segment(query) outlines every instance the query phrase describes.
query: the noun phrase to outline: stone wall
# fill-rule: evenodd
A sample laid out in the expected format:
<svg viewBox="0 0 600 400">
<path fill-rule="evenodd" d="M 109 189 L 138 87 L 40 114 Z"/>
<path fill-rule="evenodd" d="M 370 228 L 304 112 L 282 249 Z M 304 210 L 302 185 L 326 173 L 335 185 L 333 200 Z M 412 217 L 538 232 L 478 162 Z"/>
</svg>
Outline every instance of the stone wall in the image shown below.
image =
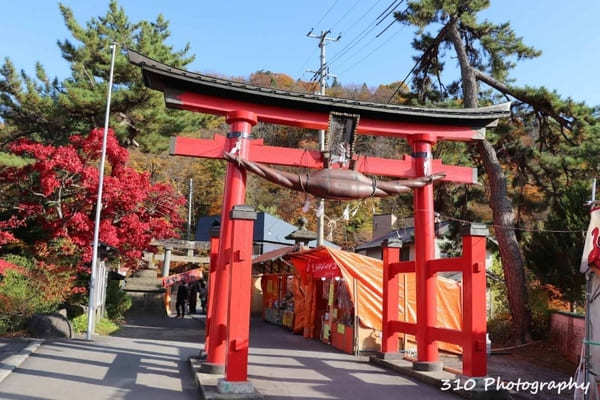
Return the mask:
<svg viewBox="0 0 600 400">
<path fill-rule="evenodd" d="M 581 352 L 581 348 L 585 333 L 585 321 L 584 317 L 562 312 L 554 312 L 551 314 L 550 327 L 550 334 L 553 341 L 558 347 L 561 354 L 577 365 Z"/>
</svg>

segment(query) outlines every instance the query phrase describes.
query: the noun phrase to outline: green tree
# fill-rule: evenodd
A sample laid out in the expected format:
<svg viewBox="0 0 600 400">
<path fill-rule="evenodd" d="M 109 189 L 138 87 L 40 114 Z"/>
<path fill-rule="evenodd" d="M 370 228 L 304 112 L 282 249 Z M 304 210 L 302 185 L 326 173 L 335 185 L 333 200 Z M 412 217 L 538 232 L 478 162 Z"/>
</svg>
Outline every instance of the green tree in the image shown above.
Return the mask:
<svg viewBox="0 0 600 400">
<path fill-rule="evenodd" d="M 194 60 L 187 45 L 178 51 L 165 43 L 170 35 L 168 28 L 169 24 L 161 14 L 153 21 L 131 22 L 116 0 L 111 0 L 105 16 L 91 18 L 84 26 L 78 23 L 71 9 L 60 3 L 60 10 L 72 38 L 57 42 L 63 57 L 70 64 L 71 76 L 64 80 L 49 79 L 41 64 L 37 63 L 35 78 L 23 72 L 19 73 L 8 57 L 0 70 L 0 117 L 5 123 L 0 129 L 0 144 L 5 144 L 19 137 L 25 136 L 56 144 L 64 144 L 70 135 L 87 132 L 92 128 L 102 125 L 104 113 L 111 53 L 109 48 L 111 43 L 117 42 L 120 50 L 130 48 L 175 67 L 184 67 Z M 162 97 L 158 92 L 147 89 L 143 84 L 140 69 L 130 64 L 121 50 L 115 60 L 114 87 L 111 105 L 111 124 L 123 144 L 138 144 L 146 151 L 158 152 L 167 148 L 169 136 L 175 133 L 198 130 L 211 124 L 216 118 L 201 114 L 166 109 Z"/>
<path fill-rule="evenodd" d="M 581 230 L 589 221 L 589 209 L 583 205 L 589 198 L 589 185 L 578 183 L 571 187 L 565 188 L 553 204 L 550 213 L 543 226 L 545 232 L 535 232 L 525 248 L 526 259 L 528 266 L 544 284 L 551 284 L 559 289 L 564 299 L 572 304 L 583 302 L 585 277 L 579 271 L 579 267 L 585 238 Z M 572 231 L 570 232 L 551 232 L 553 231 Z"/>
<path fill-rule="evenodd" d="M 524 44 L 508 23 L 495 24 L 489 21 L 478 21 L 478 13 L 489 7 L 489 0 L 414 0 L 407 3 L 406 9 L 395 14 L 398 21 L 418 28 L 413 44 L 418 53 L 413 83 L 421 101 L 439 101 L 451 98 L 461 99 L 465 108 L 476 108 L 480 102 L 487 103 L 503 97 L 515 100 L 513 120 L 501 123 L 495 130 L 488 130 L 488 140 L 479 141 L 474 149 L 485 171 L 493 217 L 507 288 L 508 297 L 517 342 L 529 339 L 530 313 L 528 308 L 524 262 L 514 228 L 515 215 L 505 174 L 519 172 L 504 170 L 500 161 L 512 156 L 528 159 L 528 154 L 542 161 L 534 167 L 531 163 L 521 163 L 521 168 L 537 174 L 538 184 L 560 187 L 562 181 L 574 173 L 573 168 L 582 159 L 573 148 L 585 138 L 597 132 L 597 121 L 594 117 L 595 110 L 559 96 L 543 88 L 515 87 L 508 76 L 516 61 L 539 56 L 540 52 Z M 460 68 L 460 79 L 444 84 L 441 77 L 448 57 L 446 50 L 453 50 Z M 535 142 L 538 148 L 533 148 L 511 135 L 519 130 L 525 130 Z M 574 156 L 568 162 L 560 161 L 560 150 L 566 150 Z M 597 161 L 590 161 L 584 174 L 597 167 Z M 480 82 L 490 87 L 485 91 L 481 90 Z M 587 146 L 588 156 L 591 149 L 599 149 L 593 146 Z M 426 32 L 426 28 L 433 28 L 435 33 Z M 528 182 L 514 182 L 522 186 Z M 544 177 L 543 171 L 551 173 Z"/>
</svg>

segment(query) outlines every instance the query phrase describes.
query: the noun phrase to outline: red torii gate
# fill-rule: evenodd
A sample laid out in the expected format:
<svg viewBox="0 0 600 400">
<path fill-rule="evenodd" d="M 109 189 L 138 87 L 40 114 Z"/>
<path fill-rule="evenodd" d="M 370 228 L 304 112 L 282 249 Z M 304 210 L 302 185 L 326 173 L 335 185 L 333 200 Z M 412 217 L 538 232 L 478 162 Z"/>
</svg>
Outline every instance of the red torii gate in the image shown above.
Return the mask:
<svg viewBox="0 0 600 400">
<path fill-rule="evenodd" d="M 357 134 L 389 136 L 407 139 L 412 147 L 412 154 L 400 160 L 361 156 L 354 157 L 354 168 L 364 174 L 403 178 L 413 178 L 445 173 L 444 181 L 469 184 L 477 182 L 476 169 L 442 164 L 441 160 L 432 159 L 432 145 L 439 141 L 470 141 L 483 139 L 486 127 L 493 126 L 497 119 L 508 115 L 510 103 L 476 109 L 433 109 L 381 104 L 259 87 L 172 68 L 129 50 L 129 62 L 141 67 L 145 83 L 148 87 L 163 91 L 167 107 L 226 116 L 231 131 L 225 136 L 216 135 L 211 139 L 176 137 L 171 142 L 170 155 L 220 159 L 235 148 L 238 156 L 252 162 L 318 169 L 327 166 L 323 154 L 317 151 L 268 146 L 260 140 L 251 140 L 251 129 L 258 121 L 314 129 L 327 129 L 331 113 L 344 113 L 361 116 L 356 129 Z M 383 353 L 398 352 L 396 332 L 407 332 L 416 334 L 418 353 L 415 368 L 424 369 L 439 368 L 436 340 L 445 340 L 465 346 L 465 373 L 475 376 L 485 376 L 485 341 L 480 343 L 481 336 L 485 337 L 485 246 L 482 254 L 481 240 L 471 240 L 482 232 L 467 235 L 464 244 L 464 256 L 452 266 L 445 260 L 434 260 L 434 237 L 433 183 L 414 190 L 415 237 L 416 258 L 413 264 L 402 264 L 392 246 L 386 248 L 384 256 L 384 310 Z M 246 171 L 230 161 L 227 167 L 218 251 L 211 247 L 211 275 L 207 328 L 205 369 L 217 372 L 225 371 L 226 384 L 247 382 L 247 359 L 249 338 L 250 286 L 253 212 L 245 207 Z M 459 269 L 464 272 L 466 282 L 476 276 L 476 284 L 465 291 L 466 316 L 462 331 L 449 331 L 436 327 L 436 272 Z M 394 275 L 399 272 L 416 272 L 417 325 L 400 323 L 392 295 L 395 284 Z M 469 356 L 474 352 L 479 353 L 477 357 Z"/>
</svg>

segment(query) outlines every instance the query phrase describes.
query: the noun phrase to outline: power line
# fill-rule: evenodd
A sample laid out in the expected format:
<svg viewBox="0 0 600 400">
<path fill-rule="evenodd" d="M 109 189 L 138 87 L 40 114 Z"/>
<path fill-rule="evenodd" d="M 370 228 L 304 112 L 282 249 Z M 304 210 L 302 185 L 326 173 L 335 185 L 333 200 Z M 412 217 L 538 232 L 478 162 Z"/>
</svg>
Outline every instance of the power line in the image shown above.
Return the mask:
<svg viewBox="0 0 600 400">
<path fill-rule="evenodd" d="M 384 20 L 404 1 L 402 0 L 394 0 L 375 20 L 375 24 L 371 26 L 368 26 L 357 35 L 344 47 L 331 58 L 333 59 L 329 61 L 328 66 L 338 62 L 343 57 L 351 50 L 359 44 L 366 37 Z M 382 32 L 369 42 L 370 44 L 375 39 L 382 35 L 395 21 L 395 20 L 385 28 Z M 368 14 L 380 1 L 377 1 L 364 15 Z M 317 75 L 315 74 L 311 79 L 311 81 L 315 79 Z"/>
<path fill-rule="evenodd" d="M 340 74 L 344 73 L 352 69 L 357 65 L 361 63 L 378 50 L 382 47 L 388 43 L 402 31 L 397 31 L 394 35 L 390 37 L 383 43 L 370 52 L 365 56 L 353 64 L 349 67 L 343 70 Z M 379 34 L 379 35 L 372 38 L 365 45 L 361 46 L 358 50 L 348 57 L 347 56 L 346 62 L 356 58 L 358 56 L 366 49 L 376 40 L 388 29 L 386 29 Z"/>
<path fill-rule="evenodd" d="M 416 69 L 433 48 L 440 44 L 442 32 L 448 27 L 446 25 L 438 34 L 436 38 L 427 48 L 417 60 L 411 69 L 392 94 L 386 103 L 389 103 L 402 87 L 410 76 Z"/>
<path fill-rule="evenodd" d="M 530 232 L 543 233 L 545 232 L 550 233 L 585 233 L 585 230 L 556 230 L 540 229 L 520 227 L 509 226 L 503 225 L 499 225 L 492 223 L 475 222 L 480 224 L 481 224 L 498 229 L 510 230 Z M 441 217 L 445 219 L 466 224 L 470 224 L 474 223 L 473 221 L 466 220 L 448 216 L 447 215 L 437 214 Z"/>
<path fill-rule="evenodd" d="M 334 30 L 339 23 L 347 16 L 348 16 L 353 9 L 361 2 L 361 0 L 357 0 L 351 7 L 349 7 L 347 11 L 331 26 L 331 29 Z"/>
<path fill-rule="evenodd" d="M 314 56 L 318 49 L 319 48 L 315 48 L 309 55 L 305 60 L 302 66 L 298 72 L 298 76 L 301 77 L 306 73 L 305 69 L 310 60 Z"/>
<path fill-rule="evenodd" d="M 421 62 L 425 56 L 430 50 L 432 47 L 430 46 L 419 58 L 408 73 L 407 74 L 392 94 L 386 103 L 390 103 L 390 102 L 393 98 L 405 84 L 406 81 L 415 70 L 417 67 Z"/>
<path fill-rule="evenodd" d="M 315 26 L 316 27 L 318 27 L 325 18 L 332 10 L 339 1 L 340 0 L 335 0 L 330 7 L 329 7 L 325 13 L 317 23 Z"/>
<path fill-rule="evenodd" d="M 404 0 L 400 0 L 397 4 L 386 13 L 384 10 L 385 16 L 381 17 L 377 23 L 375 24 L 378 25 L 382 22 L 394 11 L 400 6 L 403 1 Z M 394 1 L 388 8 L 392 6 L 396 1 Z"/>
<path fill-rule="evenodd" d="M 375 36 L 375 38 L 379 38 L 384 33 L 397 21 L 395 20 L 394 20 L 387 25 L 380 33 Z"/>
<path fill-rule="evenodd" d="M 359 26 L 359 23 L 364 20 L 364 19 L 377 5 L 383 1 L 384 0 L 378 0 L 373 4 L 371 6 L 368 10 L 363 13 L 360 17 L 355 20 L 350 24 L 345 27 L 347 28 L 340 30 L 345 34 L 352 31 L 355 27 Z"/>
<path fill-rule="evenodd" d="M 362 58 L 356 62 L 346 69 L 340 72 L 340 75 L 352 69 L 367 59 L 374 53 L 381 48 L 387 44 L 393 39 L 398 36 L 398 34 L 402 32 L 402 31 L 398 30 L 394 35 L 390 36 L 387 40 L 377 47 L 370 52 Z M 373 41 L 369 42 L 370 43 Z"/>
<path fill-rule="evenodd" d="M 380 13 L 376 19 L 376 20 L 380 19 L 392 6 L 399 0 L 394 0 L 384 11 Z"/>
<path fill-rule="evenodd" d="M 334 63 L 338 60 L 345 54 L 353 48 L 369 33 L 377 26 L 373 25 L 375 26 L 365 28 L 359 35 L 358 35 L 347 45 L 340 51 L 334 55 L 332 60 L 328 63 L 322 66 L 323 69 L 329 66 Z M 322 70 L 317 70 L 311 79 L 311 81 L 315 79 Z"/>
</svg>

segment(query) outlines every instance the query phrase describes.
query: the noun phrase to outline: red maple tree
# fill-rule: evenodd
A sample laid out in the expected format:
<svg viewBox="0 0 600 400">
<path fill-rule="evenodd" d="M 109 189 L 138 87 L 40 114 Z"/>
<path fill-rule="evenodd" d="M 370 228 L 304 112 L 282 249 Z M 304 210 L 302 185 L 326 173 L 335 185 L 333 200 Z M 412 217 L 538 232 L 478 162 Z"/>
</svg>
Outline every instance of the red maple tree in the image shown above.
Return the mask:
<svg viewBox="0 0 600 400">
<path fill-rule="evenodd" d="M 103 129 L 93 129 L 87 137 L 73 136 L 69 144 L 62 146 L 45 145 L 28 140 L 19 140 L 9 147 L 13 153 L 32 159 L 32 163 L 20 168 L 5 168 L 0 174 L 0 184 L 4 187 L 9 187 L 13 194 L 14 204 L 8 218 L 0 222 L 0 245 L 20 239 L 33 247 L 37 259 L 52 264 L 59 264 L 76 272 L 89 272 L 92 250 L 95 210 L 99 178 L 97 165 L 101 152 Z M 175 193 L 171 185 L 163 183 L 152 183 L 148 173 L 138 172 L 127 165 L 128 151 L 119 145 L 113 131 L 109 129 L 100 228 L 100 241 L 117 249 L 122 263 L 127 267 L 136 268 L 141 260 L 142 251 L 150 247 L 150 240 L 177 237 L 177 228 L 182 222 L 180 211 L 185 202 L 183 197 Z M 37 236 L 27 238 L 25 227 L 37 229 Z M 80 292 L 82 288 L 73 288 Z"/>
</svg>

